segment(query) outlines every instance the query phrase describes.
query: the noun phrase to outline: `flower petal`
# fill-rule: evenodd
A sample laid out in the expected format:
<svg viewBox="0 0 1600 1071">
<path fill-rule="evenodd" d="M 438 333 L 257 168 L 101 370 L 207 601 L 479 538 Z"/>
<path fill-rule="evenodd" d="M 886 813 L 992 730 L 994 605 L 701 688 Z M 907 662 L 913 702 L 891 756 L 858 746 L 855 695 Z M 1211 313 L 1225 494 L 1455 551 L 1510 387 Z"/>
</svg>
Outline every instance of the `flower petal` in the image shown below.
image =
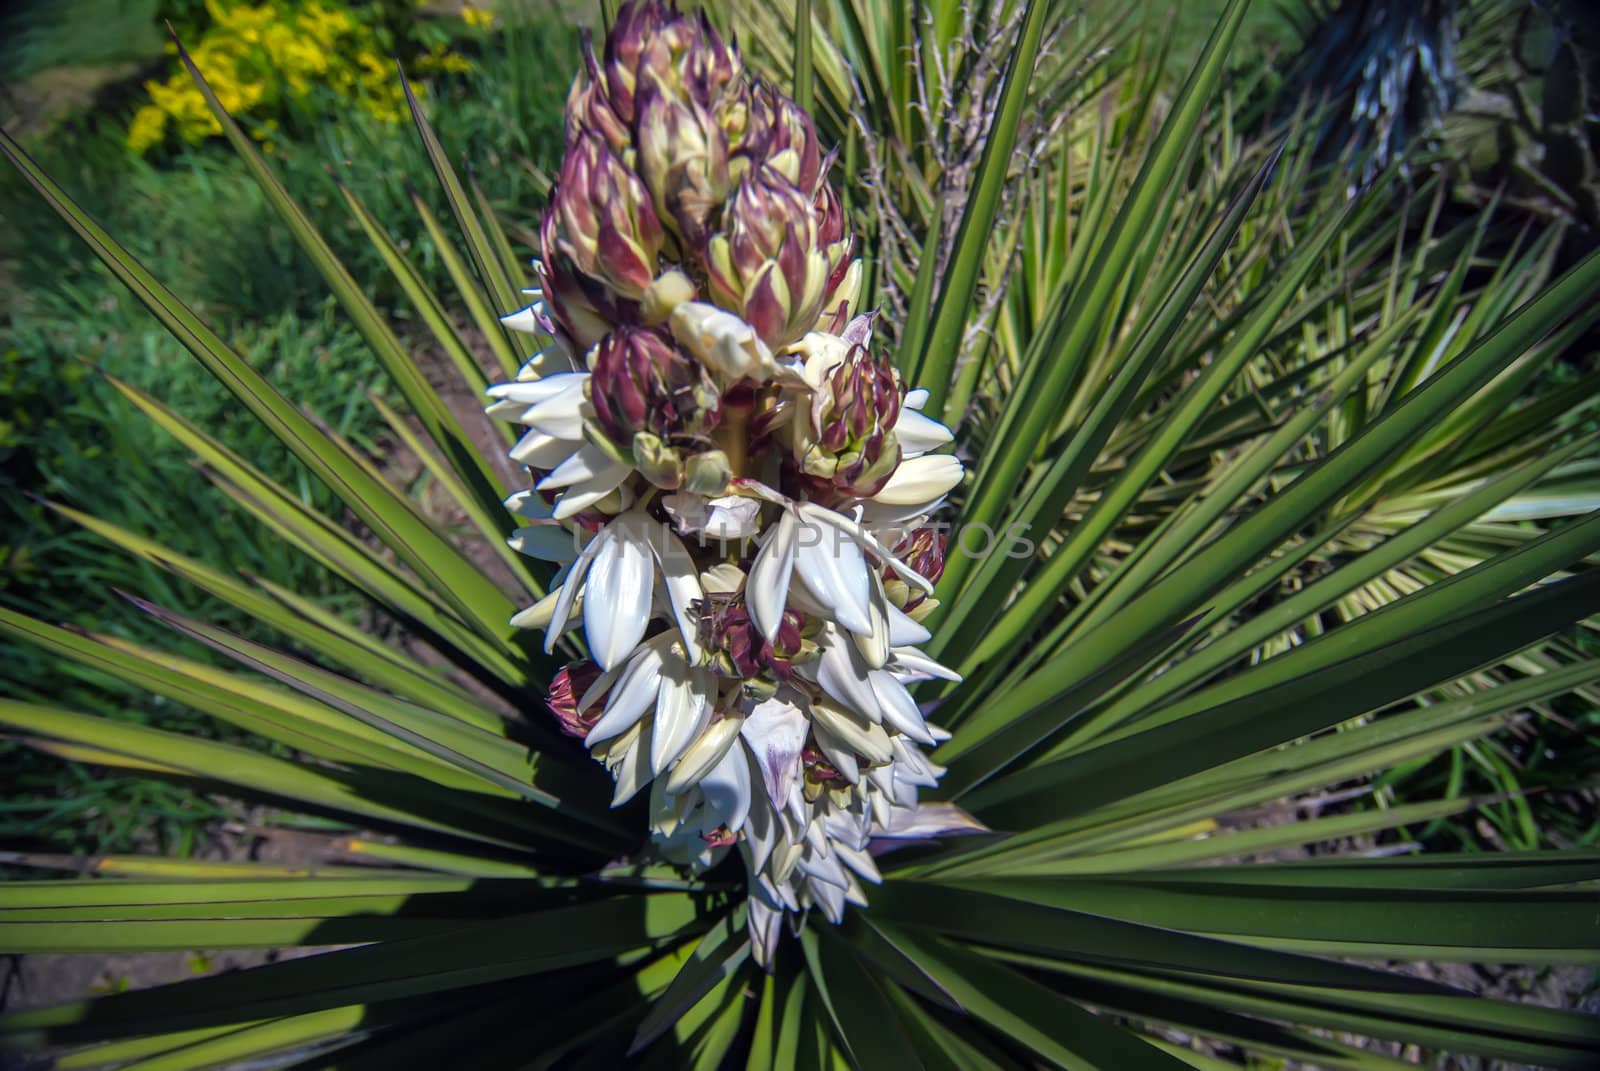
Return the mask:
<svg viewBox="0 0 1600 1071">
<path fill-rule="evenodd" d="M 537 304 L 532 304 L 516 311 L 499 317 L 500 322 L 509 329 L 523 333 L 534 334 L 541 333 L 543 329 L 539 321 L 539 317 L 535 310 Z"/>
<path fill-rule="evenodd" d="M 956 804 L 944 802 L 923 803 L 913 810 L 896 809 L 886 828 L 874 831 L 874 836 L 892 838 L 914 838 L 961 834 L 985 833 L 991 830 Z"/>
<path fill-rule="evenodd" d="M 854 750 L 844 739 L 833 733 L 822 724 L 814 724 L 813 729 L 813 738 L 818 748 L 846 782 L 853 785 L 858 784 L 861 778 L 859 761 Z M 822 838 L 819 828 L 812 826 L 807 829 L 808 837 Z"/>
<path fill-rule="evenodd" d="M 903 460 L 881 490 L 871 498 L 873 502 L 889 505 L 912 505 L 934 501 L 946 495 L 961 482 L 964 470 L 960 461 L 951 454 L 916 456 Z"/>
<path fill-rule="evenodd" d="M 559 468 L 582 444 L 571 440 L 554 437 L 536 429 L 529 429 L 509 451 L 509 456 L 517 463 L 528 467 L 547 471 Z"/>
<path fill-rule="evenodd" d="M 727 751 L 739 737 L 741 729 L 746 719 L 727 717 L 705 728 L 684 751 L 665 782 L 666 795 L 676 795 L 699 783 L 703 777 L 719 764 Z"/>
<path fill-rule="evenodd" d="M 519 527 L 507 541 L 508 545 L 519 553 L 544 561 L 562 563 L 575 560 L 578 553 L 573 533 L 563 528 L 546 525 Z"/>
<path fill-rule="evenodd" d="M 570 377 L 565 377 L 567 381 L 564 389 L 533 406 L 523 417 L 521 422 L 551 435 L 574 441 L 581 441 L 584 433 L 583 409 L 586 403 L 585 385 L 589 376 L 576 374 Z"/>
<path fill-rule="evenodd" d="M 658 643 L 644 644 L 626 665 L 607 697 L 605 710 L 585 738 L 584 743 L 590 747 L 616 736 L 632 727 L 656 704 L 663 665 L 663 656 Z"/>
<path fill-rule="evenodd" d="M 855 646 L 850 637 L 842 634 L 832 623 L 825 625 L 817 640 L 821 652 L 814 665 L 816 681 L 832 699 L 870 721 L 876 722 L 882 719 L 877 697 L 868 678 L 872 670 Z"/>
<path fill-rule="evenodd" d="M 686 492 L 664 495 L 661 502 L 681 533 L 700 533 L 709 539 L 731 541 L 755 536 L 760 531 L 759 520 L 760 503 L 754 499 L 734 495 L 710 498 Z"/>
<path fill-rule="evenodd" d="M 882 668 L 890 657 L 891 639 L 889 611 L 894 608 L 887 600 L 880 577 L 876 572 L 869 572 L 869 613 L 872 628 L 865 634 L 852 634 L 851 638 L 858 652 L 869 666 L 876 670 Z"/>
<path fill-rule="evenodd" d="M 628 748 L 614 773 L 616 784 L 611 806 L 615 808 L 625 803 L 640 791 L 649 780 L 647 765 L 642 756 L 648 753 L 650 733 L 647 726 L 632 747 Z"/>
<path fill-rule="evenodd" d="M 820 701 L 812 705 L 813 726 L 825 731 L 871 763 L 889 762 L 893 757 L 893 749 L 887 734 L 881 726 L 853 712 Z"/>
<path fill-rule="evenodd" d="M 795 565 L 811 592 L 829 604 L 838 622 L 851 632 L 870 635 L 872 627 L 869 605 L 869 582 L 868 569 L 860 545 L 831 523 L 807 523 L 796 542 Z M 810 522 L 818 512 L 832 512 L 810 504 L 802 504 L 803 519 Z"/>
<path fill-rule="evenodd" d="M 763 970 L 771 971 L 777 942 L 780 935 L 783 910 L 767 902 L 767 898 L 752 891 L 749 901 L 747 924 L 752 957 Z"/>
<path fill-rule="evenodd" d="M 506 498 L 502 504 L 511 512 L 530 521 L 551 520 L 554 506 L 541 494 L 532 490 L 522 490 L 514 493 Z"/>
<path fill-rule="evenodd" d="M 912 647 L 897 647 L 893 652 L 893 657 L 887 669 L 900 679 L 911 681 L 940 679 L 959 683 L 963 679 L 961 675 L 939 663 Z"/>
<path fill-rule="evenodd" d="M 600 479 L 620 464 L 598 446 L 586 443 L 573 452 L 569 458 L 535 484 L 539 491 L 557 490 L 578 485 L 591 484 Z M 560 518 L 559 505 L 553 515 Z"/>
<path fill-rule="evenodd" d="M 801 772 L 800 754 L 804 745 L 809 722 L 804 712 L 792 702 L 780 697 L 758 702 L 744 720 L 741 732 L 762 774 L 772 806 L 779 809 L 788 798 Z"/>
<path fill-rule="evenodd" d="M 629 523 L 634 515 L 624 515 L 607 526 L 605 533 L 612 536 L 594 560 L 587 574 L 584 614 L 585 635 L 596 663 L 603 669 L 612 668 L 638 646 L 649 620 L 654 582 L 654 558 L 640 540 L 636 525 Z"/>
<path fill-rule="evenodd" d="M 879 670 L 870 674 L 870 685 L 877 699 L 884 723 L 908 737 L 927 746 L 933 746 L 935 741 L 929 732 L 919 708 L 904 686 L 889 673 Z"/>
<path fill-rule="evenodd" d="M 895 437 L 901 448 L 903 458 L 910 459 L 934 450 L 952 441 L 954 437 L 949 428 L 911 408 L 902 408 L 893 429 Z"/>
<path fill-rule="evenodd" d="M 656 561 L 690 664 L 698 664 L 702 659 L 702 652 L 698 640 L 698 621 L 692 607 L 705 596 L 700 580 L 699 570 L 684 543 L 665 529 L 658 531 L 648 531 L 645 538 Z"/>
<path fill-rule="evenodd" d="M 704 730 L 711 713 L 710 695 L 704 681 L 695 679 L 696 675 L 681 657 L 668 657 L 664 663 L 661 688 L 658 693 L 651 753 L 651 772 L 657 777 L 669 768 Z"/>
<path fill-rule="evenodd" d="M 573 369 L 573 360 L 566 347 L 558 343 L 553 343 L 536 353 L 521 365 L 517 373 L 518 380 L 525 381 L 542 379 L 556 375 L 572 373 Z"/>
<path fill-rule="evenodd" d="M 798 524 L 791 512 L 785 511 L 768 533 L 753 563 L 745 587 L 746 606 L 751 618 L 768 642 L 774 641 L 780 628 L 796 557 Z"/>
<path fill-rule="evenodd" d="M 900 647 L 922 645 L 932 638 L 932 634 L 928 629 L 895 606 L 891 603 L 888 607 L 889 633 L 889 640 L 891 647 Z"/>
<path fill-rule="evenodd" d="M 753 794 L 752 803 L 744 829 L 743 848 L 746 853 L 750 872 L 759 873 L 765 865 L 776 842 L 777 828 L 776 815 L 761 797 Z M 752 904 L 758 898 L 752 896 Z"/>
<path fill-rule="evenodd" d="M 509 382 L 490 386 L 485 393 L 493 399 L 517 402 L 525 406 L 535 406 L 577 386 L 581 390 L 581 385 L 588 380 L 589 374 L 585 372 L 552 375 L 538 380 Z"/>
<path fill-rule="evenodd" d="M 719 762 L 698 783 L 707 805 L 730 832 L 736 832 L 743 827 L 751 807 L 751 785 L 750 766 L 744 749 L 730 747 Z"/>
<path fill-rule="evenodd" d="M 572 564 L 560 588 L 560 593 L 552 609 L 543 647 L 545 653 L 550 655 L 557 640 L 565 630 L 586 574 L 595 557 L 605 548 L 605 544 L 611 537 L 604 528 L 585 547 Z"/>
</svg>

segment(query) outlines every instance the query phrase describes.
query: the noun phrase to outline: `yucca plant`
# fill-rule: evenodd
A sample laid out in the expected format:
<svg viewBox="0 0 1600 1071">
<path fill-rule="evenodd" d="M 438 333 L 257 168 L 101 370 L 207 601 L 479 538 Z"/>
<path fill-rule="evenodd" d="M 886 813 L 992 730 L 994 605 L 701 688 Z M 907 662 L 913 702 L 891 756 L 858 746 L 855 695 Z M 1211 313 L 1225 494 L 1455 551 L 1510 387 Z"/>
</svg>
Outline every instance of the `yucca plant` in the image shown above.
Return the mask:
<svg viewBox="0 0 1600 1071">
<path fill-rule="evenodd" d="M 697 18 L 651 5 L 625 7 L 569 98 L 566 158 L 540 232 L 537 302 L 516 313 L 527 277 L 501 225 L 453 170 L 414 100 L 412 110 L 463 239 L 417 204 L 475 330 L 461 333 L 385 228 L 351 195 L 349 205 L 461 379 L 528 431 L 513 440 L 456 414 L 209 93 L 218 118 L 393 380 L 408 412 L 381 411 L 443 492 L 430 509 L 234 353 L 6 138 L 4 154 L 223 385 L 343 501 L 356 525 L 320 514 L 151 395 L 121 392 L 195 452 L 207 477 L 282 539 L 344 579 L 416 641 L 403 651 L 294 593 L 167 552 L 159 539 L 59 507 L 121 549 L 164 567 L 283 634 L 277 650 L 139 600 L 179 633 L 239 662 L 238 672 L 5 612 L 7 634 L 282 743 L 287 754 L 261 753 L 82 715 L 38 697 L 0 704 L 12 737 L 63 758 L 198 784 L 281 808 L 279 822 L 326 831 L 311 867 L 132 857 L 12 860 L 93 875 L 0 888 L 0 939 L 13 952 L 348 945 L 287 963 L 0 1018 L 6 1045 L 54 1053 L 57 1066 L 225 1067 L 277 1052 L 294 1067 L 607 1066 L 630 1054 L 660 1066 L 1214 1067 L 1240 1052 L 1324 1067 L 1405 1066 L 1353 1037 L 1555 1067 L 1590 1067 L 1600 1046 L 1586 1017 L 1492 1000 L 1359 961 L 1592 962 L 1600 945 L 1593 852 L 1245 860 L 1324 839 L 1373 836 L 1471 808 L 1458 797 L 1238 831 L 1231 817 L 1255 805 L 1350 783 L 1491 735 L 1520 713 L 1600 680 L 1600 663 L 1564 636 L 1600 608 L 1594 513 L 1534 532 L 1495 519 L 1593 455 L 1586 392 L 1567 390 L 1520 404 L 1534 373 L 1593 326 L 1600 256 L 1552 278 L 1548 237 L 1489 273 L 1468 232 L 1443 232 L 1379 197 L 1347 204 L 1310 164 L 1311 137 L 1290 128 L 1284 150 L 1237 141 L 1212 103 L 1245 5 L 1234 2 L 1159 125 L 1136 101 L 1062 119 L 1025 212 L 998 212 L 1048 4 L 1029 3 L 949 254 L 915 280 L 892 366 L 873 347 L 844 216 L 810 117 Z M 1020 250 L 989 344 L 973 350 L 978 282 Z"/>
</svg>

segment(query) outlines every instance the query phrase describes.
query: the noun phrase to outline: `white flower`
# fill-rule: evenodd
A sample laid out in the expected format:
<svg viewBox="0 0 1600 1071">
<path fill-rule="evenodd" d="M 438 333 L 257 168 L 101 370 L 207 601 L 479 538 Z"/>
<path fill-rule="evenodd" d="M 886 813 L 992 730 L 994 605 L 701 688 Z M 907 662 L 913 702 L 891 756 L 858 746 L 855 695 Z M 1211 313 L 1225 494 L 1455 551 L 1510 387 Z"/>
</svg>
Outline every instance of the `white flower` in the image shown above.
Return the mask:
<svg viewBox="0 0 1600 1071">
<path fill-rule="evenodd" d="M 526 522 L 510 538 L 515 550 L 561 564 L 551 594 L 513 619 L 517 625 L 545 626 L 547 652 L 578 616 L 600 677 L 577 704 L 581 710 L 604 704 L 583 740 L 615 778 L 614 806 L 650 787 L 652 829 L 660 857 L 698 869 L 714 865 L 737 843 L 751 875 L 748 927 L 756 961 L 770 965 L 783 914 L 815 908 L 834 923 L 881 878 L 868 848 L 876 836 L 914 838 L 982 827 L 954 805 L 919 806 L 917 796 L 943 773 L 919 750 L 948 736 L 928 723 L 906 686 L 919 680 L 960 678 L 917 650 L 931 635 L 885 595 L 885 570 L 930 595 L 933 585 L 898 560 L 867 525 L 907 531 L 938 506 L 964 475 L 957 458 L 932 453 L 952 441 L 951 430 L 921 413 L 927 392 L 908 392 L 893 428 L 901 461 L 878 493 L 845 512 L 741 477 L 734 493 L 711 497 L 682 491 L 655 497 L 633 479 L 633 464 L 588 434 L 590 379 L 558 340 L 522 368 L 515 382 L 492 387 L 490 411 L 528 428 L 511 455 L 539 476 L 534 488 L 510 496 L 505 505 Z M 671 310 L 670 327 L 679 344 L 726 384 L 749 381 L 774 385 L 765 434 L 808 417 L 834 366 L 857 345 L 870 345 L 872 317 L 856 317 L 837 335 L 813 331 L 777 358 L 737 315 L 685 300 Z M 709 592 L 722 600 L 742 598 L 756 630 L 773 643 L 791 610 L 806 622 L 805 652 L 780 679 L 724 686 L 700 646 L 699 626 Z M 538 301 L 504 320 L 513 330 L 553 332 Z M 762 537 L 753 561 L 724 550 L 694 558 L 695 546 Z M 778 506 L 774 522 L 761 531 L 765 504 Z M 644 638 L 656 617 L 669 621 L 668 630 Z M 612 518 L 590 536 L 595 511 Z"/>
<path fill-rule="evenodd" d="M 736 716 L 726 716 L 707 727 L 684 752 L 664 783 L 664 792 L 674 795 L 694 786 L 721 766 L 729 752 L 735 748 L 742 728 L 747 719 Z"/>
<path fill-rule="evenodd" d="M 883 487 L 870 500 L 887 506 L 910 506 L 928 510 L 961 482 L 964 472 L 962 463 L 950 454 L 910 456 L 903 459 Z"/>
<path fill-rule="evenodd" d="M 751 617 L 769 642 L 776 636 L 788 599 L 793 575 L 798 571 L 811 595 L 821 602 L 830 616 L 848 631 L 871 637 L 884 613 L 880 605 L 875 615 L 874 606 L 882 597 L 865 554 L 870 552 L 909 583 L 931 595 L 933 585 L 895 558 L 869 531 L 848 517 L 812 502 L 790 502 L 776 524 L 771 526 L 750 570 L 745 596 Z"/>
<path fill-rule="evenodd" d="M 547 473 L 535 484 L 538 490 L 561 491 L 552 515 L 557 521 L 573 516 L 611 496 L 633 470 L 631 464 L 590 441 L 583 432 L 590 409 L 586 395 L 588 372 L 564 372 L 533 380 L 494 385 L 487 392 L 496 401 L 487 408 L 490 415 L 508 417 L 530 429 L 510 450 L 510 456 L 521 465 Z"/>
<path fill-rule="evenodd" d="M 553 374 L 572 371 L 574 367 L 573 355 L 558 339 L 542 298 L 542 292 L 537 289 L 525 289 L 521 293 L 533 299 L 532 303 L 517 311 L 500 317 L 500 321 L 506 328 L 521 333 L 547 336 L 551 338 L 550 344 L 523 364 L 516 377 L 520 381 L 534 380 Z"/>
<path fill-rule="evenodd" d="M 796 695 L 791 691 L 780 691 L 778 696 L 755 705 L 742 722 L 741 733 L 763 778 L 769 799 L 774 809 L 780 808 L 795 790 L 801 773 L 800 756 L 804 746 L 809 724 L 807 716 L 795 703 Z"/>
<path fill-rule="evenodd" d="M 630 799 L 639 789 L 672 766 L 708 725 L 717 696 L 717 682 L 709 669 L 691 664 L 681 634 L 669 630 L 639 645 L 622 665 L 602 675 L 578 704 L 582 711 L 605 695 L 604 709 L 583 741 L 591 748 L 607 743 L 607 762 L 616 759 L 618 784 L 614 805 Z"/>
<path fill-rule="evenodd" d="M 761 895 L 758 885 L 748 900 L 747 926 L 752 955 L 758 965 L 764 969 L 770 969 L 779 936 L 784 909 L 781 904 L 773 906 Z"/>
<path fill-rule="evenodd" d="M 893 430 L 905 459 L 915 458 L 936 449 L 953 441 L 953 433 L 943 424 L 926 416 L 920 411 L 929 399 L 929 392 L 923 388 L 907 392 Z"/>
<path fill-rule="evenodd" d="M 583 596 L 584 635 L 597 665 L 610 670 L 641 641 L 655 605 L 655 584 L 659 577 L 692 662 L 701 660 L 691 606 L 703 597 L 698 571 L 688 551 L 678 539 L 642 511 L 630 510 L 612 519 L 579 553 L 564 577 L 550 613 L 544 648 L 548 654 L 565 628 L 581 592 Z"/>
<path fill-rule="evenodd" d="M 674 336 L 682 346 L 726 383 L 732 384 L 746 378 L 761 382 L 770 378 L 780 370 L 770 350 L 757 336 L 753 327 L 732 313 L 703 302 L 688 301 L 677 305 L 672 311 L 670 325 Z"/>
<path fill-rule="evenodd" d="M 876 667 L 863 655 L 859 643 L 839 633 L 833 624 L 824 626 L 817 640 L 821 655 L 815 662 L 803 668 L 801 672 L 813 675 L 820 688 L 840 706 L 874 723 L 881 723 L 922 744 L 932 746 L 935 742 L 919 708 L 904 686 L 904 680 L 930 679 L 922 672 L 898 672 L 898 659 L 887 659 Z"/>
</svg>

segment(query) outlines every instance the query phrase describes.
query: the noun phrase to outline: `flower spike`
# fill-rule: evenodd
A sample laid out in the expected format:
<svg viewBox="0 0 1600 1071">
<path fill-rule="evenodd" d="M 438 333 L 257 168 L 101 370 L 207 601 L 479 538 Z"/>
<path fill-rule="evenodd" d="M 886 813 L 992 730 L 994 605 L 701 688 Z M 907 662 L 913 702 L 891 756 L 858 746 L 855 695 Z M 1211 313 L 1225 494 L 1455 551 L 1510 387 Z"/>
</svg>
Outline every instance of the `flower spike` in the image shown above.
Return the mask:
<svg viewBox="0 0 1600 1071">
<path fill-rule="evenodd" d="M 834 923 L 881 878 L 871 856 L 874 841 L 981 829 L 957 807 L 917 802 L 942 772 L 922 752 L 948 736 L 929 721 L 907 688 L 955 674 L 919 652 L 945 545 L 928 517 L 962 481 L 962 463 L 940 450 L 953 434 L 920 411 L 927 392 L 909 391 L 872 345 L 872 315 L 852 315 L 861 273 L 847 219 L 810 117 L 780 91 L 747 75 L 738 53 L 697 16 L 649 2 L 624 4 L 599 55 L 589 48 L 567 103 L 565 160 L 541 222 L 540 288 L 506 326 L 551 334 L 556 343 L 491 392 L 489 410 L 526 428 L 510 456 L 528 470 L 530 487 L 506 501 L 523 522 L 511 546 L 561 565 L 550 595 L 512 619 L 518 627 L 545 628 L 545 650 L 580 628 L 590 657 L 568 664 L 553 681 L 548 707 L 562 733 L 578 738 L 615 779 L 614 804 L 648 793 L 652 850 L 661 861 L 701 870 L 737 851 L 747 870 L 749 937 L 756 960 L 770 967 L 787 913 L 799 922 L 811 908 Z"/>
</svg>

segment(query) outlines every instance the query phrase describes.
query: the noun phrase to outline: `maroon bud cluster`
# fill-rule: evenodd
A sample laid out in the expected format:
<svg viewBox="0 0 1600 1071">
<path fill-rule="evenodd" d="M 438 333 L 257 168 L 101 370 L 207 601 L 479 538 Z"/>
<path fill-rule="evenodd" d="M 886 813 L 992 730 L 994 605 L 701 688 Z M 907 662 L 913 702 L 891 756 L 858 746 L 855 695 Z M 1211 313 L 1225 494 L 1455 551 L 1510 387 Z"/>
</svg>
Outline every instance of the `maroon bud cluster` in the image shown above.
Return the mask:
<svg viewBox="0 0 1600 1071">
<path fill-rule="evenodd" d="M 831 763 L 821 751 L 807 746 L 800 752 L 806 782 L 831 788 L 835 783 L 845 783 L 846 779 L 841 771 Z"/>
<path fill-rule="evenodd" d="M 924 526 L 914 530 L 900 540 L 892 550 L 893 555 L 913 570 L 933 583 L 937 583 L 941 578 L 944 570 L 947 538 L 944 532 L 932 526 Z"/>
<path fill-rule="evenodd" d="M 685 289 L 747 320 L 771 349 L 787 345 L 820 325 L 824 310 L 844 315 L 835 294 L 846 280 L 854 248 L 837 193 L 825 179 L 829 161 L 822 156 L 812 119 L 782 92 L 746 76 L 737 50 L 716 33 L 703 12 L 681 13 L 664 3 L 647 0 L 622 5 L 599 57 L 586 39 L 583 68 L 567 99 L 565 159 L 540 228 L 543 293 L 563 340 L 584 355 L 615 325 L 660 323 Z M 688 286 L 651 289 L 653 281 L 674 270 Z"/>
<path fill-rule="evenodd" d="M 900 448 L 892 433 L 902 405 L 902 388 L 889 360 L 874 360 L 864 345 L 852 345 L 847 358 L 832 368 L 825 377 L 827 390 L 818 397 L 826 400 L 812 418 L 816 432 L 816 449 L 804 461 L 807 472 L 827 479 L 841 495 L 867 498 L 881 490 L 900 463 Z"/>
<path fill-rule="evenodd" d="M 620 447 L 629 449 L 637 432 L 649 432 L 671 443 L 686 439 L 704 440 L 718 424 L 720 403 L 717 388 L 704 368 L 677 349 L 663 330 L 621 326 L 603 339 L 594 353 L 590 382 L 591 400 L 599 427 Z"/>
<path fill-rule="evenodd" d="M 767 643 L 742 602 L 715 598 L 709 599 L 700 619 L 699 640 L 710 656 L 712 669 L 723 678 L 745 681 L 753 680 L 769 672 L 781 680 L 792 678 L 794 660 L 801 655 L 804 647 L 804 619 L 798 611 L 786 608 L 775 641 Z"/>
</svg>

